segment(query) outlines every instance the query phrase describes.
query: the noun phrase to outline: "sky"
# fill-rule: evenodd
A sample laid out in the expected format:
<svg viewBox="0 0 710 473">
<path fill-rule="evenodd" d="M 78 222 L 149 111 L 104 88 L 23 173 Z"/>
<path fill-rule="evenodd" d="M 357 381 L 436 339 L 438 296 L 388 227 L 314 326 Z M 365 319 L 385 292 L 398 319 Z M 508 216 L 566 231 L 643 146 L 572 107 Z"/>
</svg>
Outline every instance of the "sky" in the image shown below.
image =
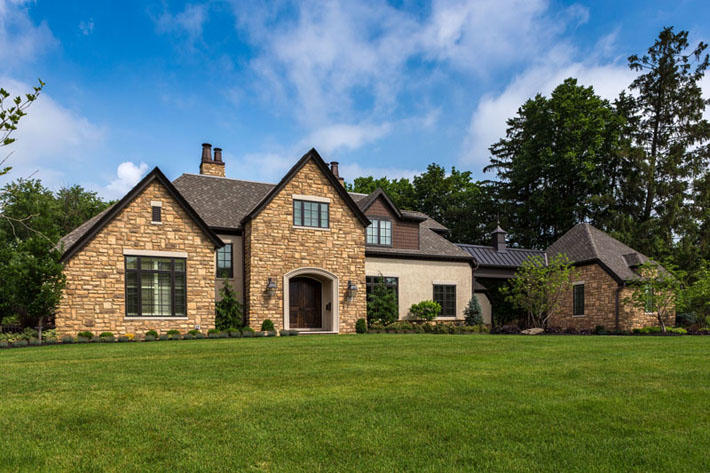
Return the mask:
<svg viewBox="0 0 710 473">
<path fill-rule="evenodd" d="M 505 135 L 506 122 L 526 99 L 538 93 L 547 94 L 567 77 L 573 77 L 611 100 L 635 78 L 625 59 L 631 54 L 645 52 L 664 25 L 690 31 L 691 45 L 710 40 L 710 1 L 591 1 L 499 0 L 266 2 L 260 1 L 112 1 L 0 0 L 0 86 L 14 93 L 25 93 L 40 77 L 47 86 L 20 125 L 16 142 L 2 150 L 14 171 L 0 179 L 0 185 L 11 179 L 34 177 L 53 189 L 78 183 L 108 199 L 119 198 L 156 165 L 172 180 L 185 172 L 197 174 L 203 141 L 224 149 L 227 177 L 275 182 L 312 146 L 328 161 L 340 161 L 341 175 L 349 181 L 360 175 L 410 177 L 425 170 L 430 163 L 471 171 L 476 178 L 495 178 L 482 170 L 489 160 L 488 147 Z"/>
</svg>

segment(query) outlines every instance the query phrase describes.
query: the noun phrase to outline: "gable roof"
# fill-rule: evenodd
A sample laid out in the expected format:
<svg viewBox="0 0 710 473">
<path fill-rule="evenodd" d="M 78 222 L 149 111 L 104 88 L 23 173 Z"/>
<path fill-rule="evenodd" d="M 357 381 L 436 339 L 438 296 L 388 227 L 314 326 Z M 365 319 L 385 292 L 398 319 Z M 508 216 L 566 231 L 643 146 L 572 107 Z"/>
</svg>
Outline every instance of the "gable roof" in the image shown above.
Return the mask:
<svg viewBox="0 0 710 473">
<path fill-rule="evenodd" d="M 171 195 L 217 248 L 225 245 L 221 240 L 209 227 L 162 172 L 159 168 L 155 167 L 120 200 L 97 215 L 88 220 L 60 239 L 57 246 L 62 253 L 61 262 L 67 261 L 82 248 L 106 225 L 140 194 L 150 184 L 155 181 L 161 183 Z"/>
<path fill-rule="evenodd" d="M 328 180 L 341 198 L 364 226 L 368 226 L 370 222 L 361 209 L 355 202 L 315 149 L 311 148 L 307 153 L 302 156 L 299 160 L 286 174 L 246 216 L 240 222 L 242 225 L 257 216 L 304 166 L 308 161 L 313 161 L 323 174 Z"/>
<path fill-rule="evenodd" d="M 456 245 L 475 258 L 480 266 L 517 269 L 525 260 L 531 257 L 541 257 L 544 261 L 546 257 L 545 252 L 540 250 L 516 248 L 506 247 L 505 251 L 496 251 L 493 246 L 462 244 Z"/>
<path fill-rule="evenodd" d="M 613 277 L 619 282 L 634 280 L 640 278 L 633 268 L 648 261 L 648 257 L 638 252 L 602 231 L 587 223 L 581 223 L 576 225 L 551 245 L 546 251 L 550 258 L 564 252 L 575 264 L 598 263 Z"/>
<path fill-rule="evenodd" d="M 412 212 L 403 212 L 395 205 L 387 194 L 383 189 L 378 187 L 377 189 L 370 194 L 357 200 L 357 203 L 363 212 L 366 212 L 375 201 L 380 197 L 385 202 L 400 220 L 407 220 L 415 222 L 422 222 L 427 220 L 428 216 Z"/>
</svg>

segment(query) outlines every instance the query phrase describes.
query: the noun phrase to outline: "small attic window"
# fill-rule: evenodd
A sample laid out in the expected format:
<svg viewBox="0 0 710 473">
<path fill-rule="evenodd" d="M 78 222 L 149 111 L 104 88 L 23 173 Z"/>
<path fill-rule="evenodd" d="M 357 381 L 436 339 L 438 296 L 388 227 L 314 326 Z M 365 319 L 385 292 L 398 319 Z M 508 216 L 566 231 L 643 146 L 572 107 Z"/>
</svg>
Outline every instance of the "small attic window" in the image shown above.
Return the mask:
<svg viewBox="0 0 710 473">
<path fill-rule="evenodd" d="M 151 203 L 152 215 L 152 220 L 151 218 L 152 223 L 157 224 L 163 223 L 162 222 L 162 202 L 156 201 L 152 201 Z"/>
</svg>

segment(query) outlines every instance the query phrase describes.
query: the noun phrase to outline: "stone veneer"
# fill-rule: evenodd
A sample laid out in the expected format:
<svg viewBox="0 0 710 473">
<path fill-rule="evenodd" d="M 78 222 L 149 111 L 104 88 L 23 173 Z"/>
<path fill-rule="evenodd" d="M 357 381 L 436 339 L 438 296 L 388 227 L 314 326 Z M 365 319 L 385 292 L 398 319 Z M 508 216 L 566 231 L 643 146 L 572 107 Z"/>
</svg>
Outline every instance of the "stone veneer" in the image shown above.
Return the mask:
<svg viewBox="0 0 710 473">
<path fill-rule="evenodd" d="M 225 164 L 222 162 L 209 161 L 211 162 L 204 161 L 200 163 L 200 174 L 221 177 L 225 177 Z"/>
<path fill-rule="evenodd" d="M 335 274 L 339 280 L 339 333 L 354 333 L 357 318 L 366 318 L 365 271 L 365 228 L 353 212 L 341 198 L 334 187 L 313 161 L 309 159 L 264 209 L 245 225 L 244 236 L 246 295 L 246 307 L 248 322 L 251 327 L 258 331 L 264 319 L 272 319 L 277 330 L 284 327 L 284 275 L 296 269 L 307 267 L 323 269 Z M 330 228 L 324 229 L 293 227 L 293 194 L 330 198 Z M 349 280 L 358 285 L 358 290 L 352 301 L 346 298 L 347 284 Z M 264 292 L 269 276 L 277 283 L 276 293 L 270 297 Z"/>
<path fill-rule="evenodd" d="M 579 330 L 592 330 L 597 326 L 602 326 L 609 330 L 616 329 L 616 300 L 619 284 L 599 264 L 590 264 L 575 267 L 571 282 L 584 282 L 585 288 L 585 314 L 581 316 L 573 316 L 573 289 L 568 290 L 563 296 L 559 310 L 549 319 L 549 327 L 572 328 Z M 619 329 L 627 331 L 648 326 L 658 325 L 656 315 L 652 313 L 647 313 L 633 306 L 624 300 L 630 298 L 632 289 L 624 287 L 619 294 Z M 675 316 L 669 322 L 672 326 L 675 322 Z"/>
<path fill-rule="evenodd" d="M 154 181 L 129 204 L 123 209 L 87 244 L 66 262 L 64 270 L 67 282 L 56 316 L 56 327 L 59 334 L 75 335 L 80 331 L 88 330 L 97 335 L 108 330 L 116 335 L 131 333 L 141 335 L 150 328 L 162 332 L 173 329 L 185 332 L 199 325 L 204 333 L 214 325 L 215 283 L 215 256 L 213 243 L 208 238 L 159 182 Z M 187 252 L 187 318 L 137 319 L 125 319 L 124 249 L 158 251 Z M 151 224 L 151 201 L 162 201 L 162 224 Z"/>
</svg>

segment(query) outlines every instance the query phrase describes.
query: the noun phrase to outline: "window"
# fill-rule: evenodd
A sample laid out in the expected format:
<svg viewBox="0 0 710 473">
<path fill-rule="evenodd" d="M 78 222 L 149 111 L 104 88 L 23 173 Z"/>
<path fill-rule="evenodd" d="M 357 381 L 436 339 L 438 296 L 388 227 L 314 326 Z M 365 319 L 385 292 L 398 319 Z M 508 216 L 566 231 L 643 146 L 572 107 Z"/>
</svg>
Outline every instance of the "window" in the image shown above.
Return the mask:
<svg viewBox="0 0 710 473">
<path fill-rule="evenodd" d="M 443 317 L 456 317 L 456 285 L 445 285 L 435 284 L 433 288 L 433 300 L 441 305 L 442 309 L 440 316 Z"/>
<path fill-rule="evenodd" d="M 577 316 L 581 315 L 585 315 L 585 300 L 584 284 L 574 284 L 573 287 L 573 315 Z"/>
<path fill-rule="evenodd" d="M 156 205 L 152 205 L 152 222 L 155 223 L 160 223 L 161 221 L 161 206 Z"/>
<path fill-rule="evenodd" d="M 374 218 L 369 218 L 371 223 L 367 228 L 367 244 L 371 245 L 392 246 L 392 222 L 389 220 Z"/>
<path fill-rule="evenodd" d="M 175 258 L 132 256 L 125 256 L 125 281 L 126 317 L 157 317 L 186 316 L 186 260 L 182 258 Z"/>
<path fill-rule="evenodd" d="M 398 278 L 396 277 L 369 276 L 366 276 L 366 297 L 369 302 L 369 295 L 373 293 L 376 285 L 380 280 L 383 280 L 387 288 L 393 291 L 398 302 Z"/>
<path fill-rule="evenodd" d="M 217 256 L 217 261 L 216 278 L 233 278 L 233 247 L 232 243 L 226 243 L 223 247 L 218 249 L 216 254 Z"/>
<path fill-rule="evenodd" d="M 323 228 L 329 228 L 329 204 L 325 202 L 315 202 L 300 200 L 294 200 L 293 209 L 293 224 L 296 226 Z"/>
</svg>

